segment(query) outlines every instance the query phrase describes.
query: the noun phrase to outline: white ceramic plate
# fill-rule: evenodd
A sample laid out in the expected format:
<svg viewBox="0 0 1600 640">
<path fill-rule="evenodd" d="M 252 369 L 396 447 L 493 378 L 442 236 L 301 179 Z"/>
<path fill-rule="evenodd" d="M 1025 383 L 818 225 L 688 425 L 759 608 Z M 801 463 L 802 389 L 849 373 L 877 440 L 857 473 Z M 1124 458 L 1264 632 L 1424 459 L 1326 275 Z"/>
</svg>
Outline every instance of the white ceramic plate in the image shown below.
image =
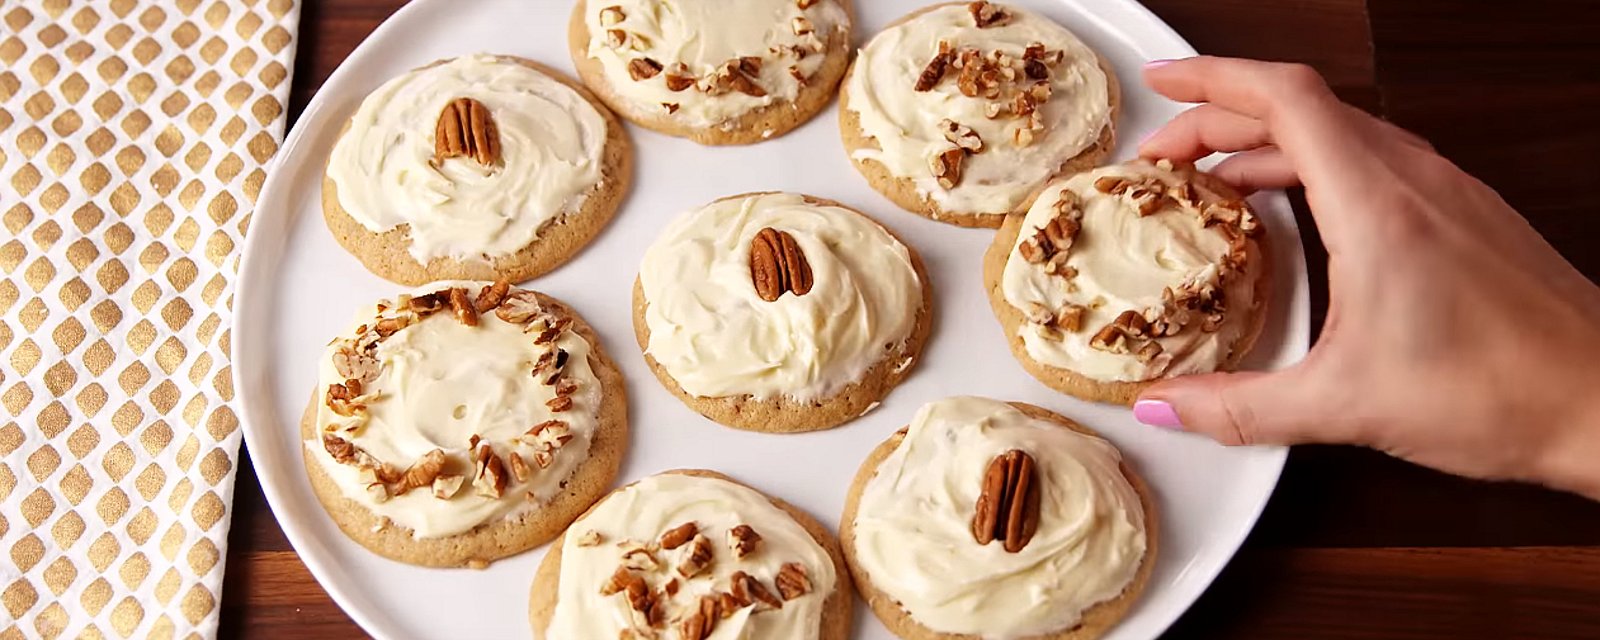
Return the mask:
<svg viewBox="0 0 1600 640">
<path fill-rule="evenodd" d="M 902 211 L 871 190 L 845 159 L 832 107 L 799 130 L 778 139 L 749 147 L 711 148 L 629 127 L 637 150 L 636 184 L 615 221 L 574 261 L 530 285 L 571 303 L 598 331 L 628 380 L 633 439 L 619 482 L 674 468 L 703 467 L 728 473 L 837 525 L 848 484 L 864 456 L 928 401 L 959 393 L 1030 402 L 1056 410 L 1099 430 L 1121 447 L 1153 486 L 1162 520 L 1161 554 L 1147 591 L 1112 638 L 1156 637 L 1198 597 L 1246 537 L 1276 482 L 1285 457 L 1284 449 L 1225 449 L 1199 437 L 1143 427 L 1125 409 L 1089 404 L 1056 394 L 1027 376 L 1010 355 L 981 288 L 980 263 L 992 232 L 949 227 Z M 381 638 L 528 638 L 527 591 L 542 549 L 501 561 L 484 571 L 424 569 L 381 559 L 343 537 L 312 494 L 299 451 L 298 418 L 315 378 L 314 358 L 362 304 L 403 290 L 372 275 L 335 243 L 318 212 L 322 163 L 343 121 L 369 91 L 390 77 L 437 59 L 483 51 L 524 56 L 571 73 L 565 29 L 572 2 L 553 0 L 416 0 L 393 15 L 347 59 L 313 99 L 279 153 L 253 218 L 235 302 L 234 367 L 246 439 L 267 498 L 295 549 L 333 598 L 368 632 Z M 872 214 L 923 253 L 935 288 L 935 330 L 912 376 L 870 414 L 836 430 L 806 435 L 762 435 L 723 428 L 693 413 L 662 388 L 646 367 L 631 335 L 630 291 L 639 257 L 661 228 L 678 213 L 725 195 L 762 190 L 795 191 L 835 199 Z M 1112 62 L 1125 88 L 1118 159 L 1133 155 L 1133 142 L 1183 109 L 1143 88 L 1137 71 L 1145 60 L 1193 55 L 1192 47 L 1133 0 L 1015 0 L 1065 24 Z M 1276 305 L 1248 366 L 1267 369 L 1295 362 L 1308 350 L 1308 297 L 1304 261 L 1291 211 L 1281 193 L 1253 198 L 1275 236 Z M 923 3 L 919 0 L 858 0 L 857 43 Z M 857 605 L 857 638 L 891 638 L 865 607 Z"/>
</svg>

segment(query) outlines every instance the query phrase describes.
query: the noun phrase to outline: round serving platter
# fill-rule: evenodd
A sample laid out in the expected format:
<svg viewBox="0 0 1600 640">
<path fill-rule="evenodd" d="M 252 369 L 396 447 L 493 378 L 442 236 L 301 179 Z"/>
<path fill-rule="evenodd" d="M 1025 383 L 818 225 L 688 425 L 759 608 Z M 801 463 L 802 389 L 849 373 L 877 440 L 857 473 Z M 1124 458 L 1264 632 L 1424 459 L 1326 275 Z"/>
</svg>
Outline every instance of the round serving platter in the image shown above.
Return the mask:
<svg viewBox="0 0 1600 640">
<path fill-rule="evenodd" d="M 1038 404 L 1087 424 L 1114 441 L 1153 487 L 1161 520 L 1161 551 L 1147 591 L 1109 638 L 1155 638 L 1201 594 L 1250 531 L 1278 478 L 1286 455 L 1282 448 L 1224 448 L 1200 437 L 1141 426 L 1125 408 L 1086 403 L 1055 393 L 1029 377 L 1012 358 L 984 296 L 980 263 L 993 231 L 955 228 L 902 211 L 874 192 L 848 163 L 831 108 L 787 136 L 747 147 L 706 147 L 629 126 L 637 153 L 635 184 L 615 220 L 574 261 L 526 285 L 566 300 L 593 325 L 627 378 L 633 438 L 618 483 L 674 468 L 713 468 L 789 501 L 836 528 L 848 485 L 864 456 L 927 402 L 950 395 L 971 394 Z M 298 417 L 315 382 L 315 358 L 361 305 L 405 290 L 371 275 L 335 243 L 320 217 L 321 167 L 342 123 L 368 92 L 390 77 L 441 58 L 484 51 L 532 58 L 572 75 L 565 30 L 572 3 L 562 0 L 413 0 L 378 28 L 324 84 L 297 122 L 274 162 L 251 223 L 234 302 L 234 369 L 245 436 L 262 487 L 288 538 L 316 578 L 360 626 L 378 638 L 530 638 L 526 595 L 543 548 L 495 563 L 486 570 L 420 568 L 382 559 L 344 537 L 313 496 L 299 450 Z M 767 435 L 722 428 L 688 409 L 657 383 L 634 344 L 630 291 L 640 257 L 662 227 L 683 211 L 726 195 L 767 190 L 793 191 L 833 199 L 871 214 L 923 254 L 934 289 L 934 331 L 912 376 L 866 416 L 835 430 L 803 435 Z M 1063 23 L 1110 60 L 1125 89 L 1116 160 L 1132 157 L 1136 140 L 1186 108 L 1148 91 L 1139 80 L 1140 65 L 1148 60 L 1194 55 L 1184 40 L 1134 0 L 1012 0 Z M 1252 197 L 1271 231 L 1276 288 L 1266 331 L 1245 366 L 1260 370 L 1288 366 L 1305 355 L 1309 340 L 1308 285 L 1294 216 L 1281 192 Z M 918 0 L 857 0 L 856 44 L 923 3 Z M 863 605 L 857 607 L 856 637 L 871 640 L 892 638 Z"/>
</svg>

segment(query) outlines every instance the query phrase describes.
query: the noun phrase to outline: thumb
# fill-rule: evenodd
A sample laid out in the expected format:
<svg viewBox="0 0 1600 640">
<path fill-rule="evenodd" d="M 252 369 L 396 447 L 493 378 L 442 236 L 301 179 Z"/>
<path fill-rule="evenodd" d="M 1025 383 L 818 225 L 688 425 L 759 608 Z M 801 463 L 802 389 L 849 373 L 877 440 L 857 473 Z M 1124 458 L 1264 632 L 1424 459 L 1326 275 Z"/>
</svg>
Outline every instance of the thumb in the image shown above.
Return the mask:
<svg viewBox="0 0 1600 640">
<path fill-rule="evenodd" d="M 1178 377 L 1153 386 L 1142 394 L 1134 407 L 1134 417 L 1144 424 L 1205 434 L 1225 445 L 1325 443 L 1350 441 L 1338 418 L 1342 413 L 1331 409 L 1326 390 L 1332 388 L 1313 379 L 1302 365 L 1284 371 L 1219 373 Z"/>
</svg>

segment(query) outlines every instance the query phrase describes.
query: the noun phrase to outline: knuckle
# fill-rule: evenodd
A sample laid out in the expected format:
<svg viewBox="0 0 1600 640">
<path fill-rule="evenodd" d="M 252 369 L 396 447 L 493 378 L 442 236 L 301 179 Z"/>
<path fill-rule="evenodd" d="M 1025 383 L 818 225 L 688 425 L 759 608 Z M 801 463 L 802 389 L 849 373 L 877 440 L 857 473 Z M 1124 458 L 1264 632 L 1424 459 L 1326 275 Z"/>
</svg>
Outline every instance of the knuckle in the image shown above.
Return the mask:
<svg viewBox="0 0 1600 640">
<path fill-rule="evenodd" d="M 1249 403 L 1242 397 L 1231 389 L 1225 389 L 1219 396 L 1226 422 L 1224 435 L 1227 444 L 1252 445 L 1261 442 L 1261 427 L 1257 414 Z"/>
</svg>

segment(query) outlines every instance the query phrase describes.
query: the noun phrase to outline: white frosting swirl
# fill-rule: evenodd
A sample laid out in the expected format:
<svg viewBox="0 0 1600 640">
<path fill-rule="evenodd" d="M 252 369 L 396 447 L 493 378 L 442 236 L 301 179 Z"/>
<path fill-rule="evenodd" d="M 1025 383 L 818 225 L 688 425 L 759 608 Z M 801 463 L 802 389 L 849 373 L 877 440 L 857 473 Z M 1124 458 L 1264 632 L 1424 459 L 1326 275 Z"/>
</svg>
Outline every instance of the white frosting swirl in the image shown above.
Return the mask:
<svg viewBox="0 0 1600 640">
<path fill-rule="evenodd" d="M 859 116 L 861 132 L 874 139 L 879 149 L 865 147 L 854 151 L 853 158 L 881 162 L 893 176 L 914 180 L 918 191 L 950 213 L 1003 214 L 1018 210 L 1066 161 L 1093 145 L 1112 120 L 1109 80 L 1098 64 L 1097 55 L 1064 27 L 1029 11 L 1005 4 L 1012 17 L 1004 24 L 978 29 L 965 3 L 934 8 L 878 34 L 861 50 L 845 85 L 849 109 Z M 1051 96 L 1041 109 L 1044 128 L 1029 146 L 1019 148 L 1011 142 L 1020 119 L 1005 117 L 990 120 L 986 115 L 987 98 L 964 96 L 956 87 L 955 72 L 929 91 L 912 90 L 922 72 L 938 51 L 940 40 L 957 47 L 974 47 L 986 52 L 998 50 L 1020 60 L 1027 45 L 1037 42 L 1064 53 L 1064 60 L 1050 69 Z M 946 191 L 929 170 L 929 157 L 950 147 L 939 124 L 944 118 L 973 128 L 985 143 L 982 152 L 967 156 L 960 183 Z"/>
<path fill-rule="evenodd" d="M 791 67 L 809 79 L 826 59 L 820 51 L 797 57 L 791 47 L 821 48 L 832 38 L 847 38 L 851 20 L 839 0 L 820 0 L 805 10 L 792 0 L 586 0 L 584 19 L 590 38 L 584 51 L 600 63 L 615 94 L 633 103 L 638 111 L 667 113 L 663 104 L 678 105 L 671 115 L 686 126 L 703 127 L 723 124 L 758 107 L 796 100 L 804 84 L 790 72 Z M 767 94 L 758 98 L 734 90 L 714 96 L 693 86 L 676 92 L 667 88 L 665 72 L 636 82 L 627 68 L 634 59 L 649 58 L 666 67 L 678 62 L 686 66 L 690 78 L 706 78 L 728 61 L 746 56 L 761 57 L 763 64 L 756 82 Z M 802 17 L 811 24 L 810 36 L 797 33 L 793 21 Z M 601 13 L 615 7 L 625 18 L 612 24 Z M 611 29 L 627 34 L 621 47 L 608 40 Z"/>
<path fill-rule="evenodd" d="M 332 363 L 339 346 L 331 345 L 319 362 L 317 430 L 304 444 L 345 496 L 373 512 L 413 531 L 416 538 L 435 538 L 459 534 L 486 523 L 518 515 L 553 497 L 578 466 L 587 460 L 604 393 L 589 363 L 590 344 L 570 329 L 549 345 L 536 345 L 523 326 L 502 321 L 493 313 L 482 314 L 477 327 L 466 327 L 445 310 L 397 332 L 380 342 L 376 354 L 381 366 L 378 376 L 365 387 L 377 397 L 367 402 L 367 423 L 352 433 L 342 428 L 354 420 L 336 414 L 321 400 L 328 385 L 344 381 Z M 437 498 L 427 486 L 379 501 L 367 492 L 357 466 L 337 463 L 322 444 L 323 428 L 332 425 L 334 434 L 349 440 L 377 459 L 403 469 L 434 449 L 442 449 L 448 457 L 445 473 L 467 475 L 460 492 L 449 500 Z M 534 471 L 525 483 L 510 478 L 500 499 L 480 495 L 472 489 L 468 444 L 473 434 L 494 445 L 499 456 L 516 450 Z M 555 414 L 544 404 L 555 396 L 553 389 L 532 376 L 532 365 L 548 350 L 560 348 L 570 354 L 562 375 L 578 384 L 571 409 Z M 515 440 L 535 425 L 553 418 L 569 424 L 574 439 L 558 449 L 548 469 L 533 465 L 533 448 Z M 467 286 L 474 295 L 484 283 L 436 283 L 416 292 L 422 294 L 453 286 Z M 371 323 L 377 308 L 368 307 L 351 326 Z"/>
<path fill-rule="evenodd" d="M 621 564 L 623 550 L 618 541 L 654 542 L 663 532 L 690 521 L 712 542 L 714 558 L 707 573 L 680 582 L 681 589 L 666 604 L 668 614 L 686 610 L 703 595 L 730 590 L 729 577 L 741 570 L 761 581 L 776 596 L 772 580 L 784 563 L 796 562 L 804 566 L 812 587 L 808 594 L 783 602 L 782 608 L 755 612 L 753 607 L 742 608 L 718 622 L 709 640 L 811 640 L 818 637 L 824 604 L 838 581 L 830 555 L 799 523 L 757 491 L 726 480 L 677 474 L 663 474 L 645 478 L 607 497 L 569 528 L 562 547 L 557 603 L 548 628 L 543 630 L 545 640 L 585 640 L 616 637 L 631 624 L 632 615 L 625 594 L 599 596 L 600 589 Z M 750 525 L 762 538 L 758 551 L 741 559 L 734 559 L 725 533 L 740 524 Z M 651 588 L 658 589 L 672 577 L 670 566 L 643 575 Z M 577 541 L 590 531 L 601 534 L 602 544 L 582 547 Z M 657 554 L 663 560 L 676 556 L 671 550 Z"/>
<path fill-rule="evenodd" d="M 409 224 L 410 254 L 421 263 L 435 258 L 474 259 L 512 254 L 534 242 L 543 226 L 576 210 L 601 179 L 608 124 L 598 110 L 571 87 L 517 61 L 482 54 L 462 57 L 406 73 L 385 83 L 364 100 L 332 151 L 327 170 L 343 210 L 370 231 L 380 233 Z M 488 169 L 462 156 L 434 163 L 435 127 L 441 111 L 454 99 L 472 97 L 486 106 L 495 122 L 501 139 L 502 165 Z"/>
<path fill-rule="evenodd" d="M 1120 595 L 1136 576 L 1148 546 L 1141 499 L 1120 469 L 1121 454 L 1109 443 L 1054 422 L 1032 418 L 1008 404 L 984 398 L 955 397 L 926 404 L 913 419 L 901 444 L 878 465 L 877 473 L 863 488 L 854 522 L 854 558 L 878 589 L 897 601 L 919 623 L 938 632 L 1001 639 L 1028 637 L 1074 627 L 1088 608 Z M 971 524 L 986 468 L 994 457 L 1016 448 L 1033 456 L 1041 485 L 1040 518 L 1036 534 L 1018 553 L 1007 553 L 998 542 L 980 546 L 973 539 Z"/>
<path fill-rule="evenodd" d="M 645 254 L 639 279 L 648 308 L 643 316 L 650 332 L 647 352 L 690 394 L 703 397 L 749 395 L 759 400 L 785 395 L 800 401 L 828 397 L 856 380 L 911 335 L 922 301 L 922 288 L 908 249 L 878 223 L 844 207 L 811 203 L 805 195 L 772 193 L 725 199 L 687 213 L 671 224 Z M 787 293 L 772 303 L 761 299 L 753 286 L 749 266 L 752 239 L 765 226 L 792 234 L 813 270 L 815 287 L 803 297 Z"/>
<path fill-rule="evenodd" d="M 1193 208 L 1171 206 L 1142 218 L 1126 198 L 1100 193 L 1092 184 L 1102 176 L 1156 177 L 1172 185 L 1180 179 L 1177 175 L 1142 162 L 1100 168 L 1051 185 L 1029 209 L 1003 271 L 1002 290 L 1007 302 L 1025 313 L 1032 302 L 1057 310 L 1071 303 L 1087 307 L 1080 332 L 1062 332 L 1062 340 L 1043 336 L 1038 325 L 1023 323 L 1018 329 L 1030 357 L 1041 363 L 1105 381 L 1136 381 L 1214 371 L 1227 360 L 1234 345 L 1252 328 L 1251 318 L 1258 313 L 1257 283 L 1263 274 L 1263 257 L 1255 240 L 1248 241 L 1246 271 L 1223 280 L 1227 311 L 1221 328 L 1208 334 L 1192 326 L 1176 335 L 1156 339 L 1163 347 L 1161 355 L 1143 364 L 1132 354 L 1117 354 L 1089 347 L 1093 334 L 1128 309 L 1140 310 L 1161 305 L 1163 288 L 1176 288 L 1187 279 L 1215 279 L 1229 243 L 1218 229 L 1205 227 Z M 1072 191 L 1083 203 L 1082 229 L 1070 249 L 1067 264 L 1079 272 L 1071 281 L 1046 273 L 1040 265 L 1027 263 L 1017 247 L 1053 218 L 1063 191 Z M 1195 184 L 1204 200 L 1214 202 L 1223 198 Z"/>
</svg>

